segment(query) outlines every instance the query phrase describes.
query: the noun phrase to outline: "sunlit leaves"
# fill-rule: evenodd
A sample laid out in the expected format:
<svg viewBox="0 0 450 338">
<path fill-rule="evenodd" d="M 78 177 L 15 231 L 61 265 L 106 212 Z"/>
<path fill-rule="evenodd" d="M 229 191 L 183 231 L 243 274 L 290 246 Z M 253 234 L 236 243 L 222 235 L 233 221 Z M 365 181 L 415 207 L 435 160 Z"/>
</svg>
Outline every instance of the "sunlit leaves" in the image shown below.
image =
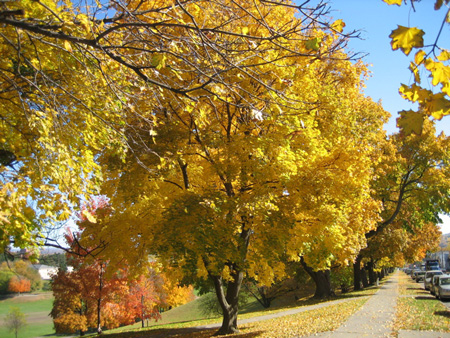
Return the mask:
<svg viewBox="0 0 450 338">
<path fill-rule="evenodd" d="M 393 50 L 400 49 L 408 56 L 413 47 L 414 48 L 419 48 L 423 47 L 423 35 L 426 33 L 415 27 L 410 28 L 398 25 L 398 28 L 392 31 L 392 33 L 388 36 L 392 39 L 391 44 Z"/>
<path fill-rule="evenodd" d="M 320 47 L 322 40 L 321 38 L 317 37 L 310 39 L 305 42 L 305 47 L 310 50 L 318 51 Z"/>
<path fill-rule="evenodd" d="M 344 21 L 340 19 L 332 23 L 331 28 L 337 31 L 337 32 L 342 33 L 344 28 L 346 25 Z"/>
<path fill-rule="evenodd" d="M 403 0 L 382 0 L 389 5 L 394 5 L 394 4 L 399 6 L 401 5 Z"/>
<path fill-rule="evenodd" d="M 7 246 L 12 238 L 18 248 L 37 244 L 35 239 L 39 232 L 55 222 L 67 220 L 73 206 L 78 204 L 81 196 L 95 193 L 101 178 L 100 168 L 94 159 L 99 151 L 109 149 L 119 155 L 124 149 L 123 140 L 109 122 L 115 124 L 120 116 L 118 107 L 111 103 L 121 99 L 113 94 L 112 87 L 106 87 L 100 70 L 97 66 L 100 59 L 92 54 L 83 54 L 73 42 L 29 35 L 24 39 L 24 32 L 13 29 L 8 25 L 2 25 L 2 60 L 1 75 L 2 79 L 0 103 L 2 117 L 0 122 L 1 150 L 13 154 L 15 159 L 9 166 L 0 166 L 1 183 L 0 198 L 0 221 L 3 230 L 0 234 L 0 247 Z M 26 21 L 37 17 L 40 22 L 52 21 L 57 16 L 63 32 L 80 36 L 91 31 L 86 15 L 72 15 L 66 5 L 52 1 L 43 1 L 38 4 L 32 1 L 9 2 L 10 9 L 23 9 L 26 14 L 22 19 Z M 108 61 L 102 63 L 103 69 L 108 69 Z M 18 56 L 16 47 L 22 51 Z"/>
<path fill-rule="evenodd" d="M 428 114 L 429 115 L 438 120 L 442 119 L 445 115 L 450 115 L 450 100 L 447 99 L 445 93 L 439 93 L 433 95 L 429 97 L 428 101 L 425 103 L 424 108 Z"/>
<path fill-rule="evenodd" d="M 416 102 L 419 101 L 423 102 L 424 101 L 432 94 L 430 91 L 423 88 L 415 84 L 408 86 L 402 84 L 399 90 L 399 92 L 402 96 L 404 98 L 412 102 Z"/>
<path fill-rule="evenodd" d="M 411 62 L 409 68 L 414 76 L 414 84 L 409 88 L 413 89 L 405 91 L 404 84 L 400 90 L 403 97 L 414 102 L 418 102 L 421 108 L 420 113 L 438 120 L 444 116 L 449 114 L 449 103 L 448 96 L 450 92 L 450 67 L 448 63 L 450 56 L 448 49 L 441 46 L 442 42 L 447 40 L 441 38 L 441 32 L 436 36 L 435 40 L 425 46 L 423 37 L 425 32 L 417 27 L 410 28 L 399 25 L 390 35 L 392 50 L 400 49 L 408 56 L 413 48 L 421 48 L 415 55 L 414 62 Z M 420 130 L 419 124 L 420 120 L 417 116 L 408 114 L 410 118 L 400 117 L 401 122 L 398 124 L 402 129 L 404 133 Z M 421 84 L 421 77 L 423 69 L 430 76 L 433 88 L 429 89 L 424 88 Z M 434 4 L 434 10 L 438 11 L 443 7 L 444 1 L 438 0 Z M 443 19 L 441 30 L 448 22 L 448 16 L 449 12 L 445 9 L 445 16 Z M 401 5 L 401 1 L 391 1 L 383 0 L 389 4 L 394 4 Z M 415 125 L 407 128 L 407 120 Z M 441 25 L 437 21 L 436 26 Z"/>
<path fill-rule="evenodd" d="M 423 121 L 424 119 L 423 114 L 410 110 L 404 111 L 399 112 L 400 117 L 397 120 L 397 126 L 400 128 L 408 135 L 412 133 L 421 134 L 423 126 Z"/>
<path fill-rule="evenodd" d="M 432 83 L 435 87 L 439 84 L 440 84 L 444 85 L 450 81 L 450 65 L 445 65 L 441 62 L 435 62 L 431 59 L 427 59 L 425 63 L 425 65 L 426 69 L 430 71 L 432 79 Z M 439 60 L 439 57 L 438 60 L 441 61 L 446 61 L 448 58 L 448 53 L 443 55 L 442 52 L 440 55 L 443 60 Z"/>
</svg>

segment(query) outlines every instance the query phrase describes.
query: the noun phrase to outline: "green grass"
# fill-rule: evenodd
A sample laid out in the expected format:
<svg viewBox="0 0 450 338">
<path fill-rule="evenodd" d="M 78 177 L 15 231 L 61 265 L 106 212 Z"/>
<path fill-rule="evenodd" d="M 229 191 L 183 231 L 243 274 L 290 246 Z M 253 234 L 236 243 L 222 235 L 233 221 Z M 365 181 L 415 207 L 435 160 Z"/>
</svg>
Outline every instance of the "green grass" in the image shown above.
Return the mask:
<svg viewBox="0 0 450 338">
<path fill-rule="evenodd" d="M 43 293 L 36 296 L 23 295 L 12 298 L 5 299 L 0 301 L 0 316 L 4 315 L 9 312 L 9 307 L 17 307 L 24 313 L 29 313 L 46 311 L 50 312 L 52 307 L 53 297 L 51 293 Z"/>
<path fill-rule="evenodd" d="M 54 334 L 52 318 L 48 314 L 50 313 L 52 306 L 53 298 L 51 293 L 42 293 L 34 296 L 27 295 L 27 294 L 11 298 L 0 300 L 0 337 L 5 338 L 14 338 L 14 334 L 8 331 L 4 324 L 4 319 L 11 307 L 16 307 L 20 309 L 20 311 L 26 314 L 27 326 L 23 328 L 19 331 L 19 338 L 31 338 L 41 336 L 48 336 Z"/>
</svg>

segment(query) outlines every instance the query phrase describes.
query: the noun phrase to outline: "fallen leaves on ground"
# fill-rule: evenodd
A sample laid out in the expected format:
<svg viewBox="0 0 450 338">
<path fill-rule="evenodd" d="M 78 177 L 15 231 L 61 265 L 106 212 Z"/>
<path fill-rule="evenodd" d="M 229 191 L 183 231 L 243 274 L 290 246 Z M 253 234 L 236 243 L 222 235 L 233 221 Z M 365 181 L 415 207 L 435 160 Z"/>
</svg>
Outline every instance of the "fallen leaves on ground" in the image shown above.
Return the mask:
<svg viewBox="0 0 450 338">
<path fill-rule="evenodd" d="M 330 331 L 336 329 L 340 326 L 354 313 L 364 304 L 367 299 L 361 299 L 349 300 L 348 302 L 332 305 L 319 309 L 304 312 L 296 314 L 244 325 L 239 327 L 240 333 L 229 336 L 239 338 L 250 338 L 254 337 L 275 338 L 286 338 L 309 335 L 320 332 Z M 217 330 L 206 330 L 208 331 L 197 332 L 172 336 L 179 338 L 210 338 Z"/>
<path fill-rule="evenodd" d="M 416 283 L 408 276 L 404 275 L 400 277 L 399 289 L 400 294 L 405 296 L 399 298 L 397 302 L 397 311 L 395 324 L 394 326 L 396 331 L 401 330 L 412 330 L 435 331 L 450 332 L 450 312 L 444 304 L 436 299 L 428 291 L 424 290 L 422 283 Z"/>
</svg>

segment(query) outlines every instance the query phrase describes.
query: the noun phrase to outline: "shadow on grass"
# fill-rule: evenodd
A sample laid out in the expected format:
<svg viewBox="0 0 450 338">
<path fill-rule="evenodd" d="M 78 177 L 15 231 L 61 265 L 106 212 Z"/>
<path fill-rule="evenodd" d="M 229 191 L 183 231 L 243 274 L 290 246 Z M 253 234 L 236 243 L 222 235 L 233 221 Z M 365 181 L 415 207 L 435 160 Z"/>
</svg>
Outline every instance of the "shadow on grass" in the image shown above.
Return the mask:
<svg viewBox="0 0 450 338">
<path fill-rule="evenodd" d="M 435 315 L 444 317 L 450 319 L 450 311 L 435 311 L 434 314 Z"/>
<path fill-rule="evenodd" d="M 172 336 L 191 338 L 195 337 L 198 338 L 206 338 L 214 336 L 218 329 L 186 328 L 180 328 L 176 329 L 159 329 L 144 331 L 123 332 L 104 335 L 110 338 L 157 338 L 174 337 Z M 264 335 L 264 331 L 255 331 L 251 332 L 242 332 L 233 334 L 233 338 L 248 338 L 261 337 Z"/>
<path fill-rule="evenodd" d="M 435 298 L 434 296 L 430 295 L 428 296 L 419 296 L 413 297 L 417 300 L 434 300 Z"/>
</svg>

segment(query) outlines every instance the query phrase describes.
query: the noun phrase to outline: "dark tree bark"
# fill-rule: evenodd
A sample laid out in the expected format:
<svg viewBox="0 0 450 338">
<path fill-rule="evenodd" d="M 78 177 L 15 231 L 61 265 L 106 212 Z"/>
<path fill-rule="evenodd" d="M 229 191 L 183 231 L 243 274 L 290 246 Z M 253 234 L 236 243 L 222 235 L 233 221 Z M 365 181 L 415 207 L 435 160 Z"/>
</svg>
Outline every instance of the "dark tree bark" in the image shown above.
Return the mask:
<svg viewBox="0 0 450 338">
<path fill-rule="evenodd" d="M 362 280 L 361 275 L 361 264 L 362 256 L 360 255 L 358 255 L 353 265 L 354 283 L 354 290 L 361 290 L 362 288 L 361 284 Z"/>
<path fill-rule="evenodd" d="M 209 272 L 209 277 L 212 279 L 218 300 L 223 313 L 223 319 L 221 328 L 214 335 L 223 335 L 237 333 L 238 331 L 237 323 L 238 307 L 238 298 L 244 277 L 244 272 L 240 265 L 235 263 L 229 262 L 227 265 L 229 269 L 232 279 L 225 284 L 222 277 L 213 273 Z M 238 246 L 238 250 L 241 254 L 242 259 L 244 260 L 247 254 L 250 236 L 250 230 L 245 228 L 246 223 L 244 219 L 242 229 L 239 236 L 240 242 Z M 203 257 L 207 270 L 209 265 L 209 261 L 207 257 Z"/>
<path fill-rule="evenodd" d="M 237 333 L 238 331 L 237 323 L 238 309 L 238 298 L 244 275 L 243 271 L 233 271 L 232 276 L 234 277 L 233 281 L 229 281 L 226 288 L 226 294 L 224 289 L 225 287 L 222 277 L 218 276 L 211 276 L 213 281 L 217 297 L 223 313 L 223 319 L 221 327 L 214 335 L 223 335 Z"/>
<path fill-rule="evenodd" d="M 316 288 L 314 298 L 324 298 L 334 296 L 335 294 L 331 286 L 330 270 L 323 270 L 315 271 L 310 267 L 306 264 L 303 258 L 301 258 L 301 263 L 303 267 L 313 280 L 315 284 Z"/>
<path fill-rule="evenodd" d="M 101 317 L 102 295 L 103 296 L 102 292 L 103 290 L 103 263 L 100 263 L 99 282 L 99 292 L 97 302 L 97 334 L 102 334 Z"/>
<path fill-rule="evenodd" d="M 372 259 L 371 261 L 367 263 L 367 268 L 369 276 L 369 283 L 370 285 L 374 285 L 376 282 L 376 275 L 374 269 L 374 263 Z"/>
<path fill-rule="evenodd" d="M 361 270 L 361 279 L 363 286 L 363 288 L 367 288 L 369 286 L 369 282 L 367 276 L 367 272 L 365 268 L 363 267 Z"/>
</svg>

